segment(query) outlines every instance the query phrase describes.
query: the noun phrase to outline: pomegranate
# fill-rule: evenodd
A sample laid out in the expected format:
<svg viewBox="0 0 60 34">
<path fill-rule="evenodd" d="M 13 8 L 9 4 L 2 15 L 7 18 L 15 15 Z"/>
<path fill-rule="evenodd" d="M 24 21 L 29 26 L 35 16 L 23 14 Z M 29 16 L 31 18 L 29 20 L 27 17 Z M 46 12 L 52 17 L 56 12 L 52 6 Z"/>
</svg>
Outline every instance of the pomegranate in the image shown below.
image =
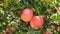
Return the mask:
<svg viewBox="0 0 60 34">
<path fill-rule="evenodd" d="M 32 19 L 33 15 L 33 11 L 31 9 L 27 8 L 23 10 L 21 14 L 21 18 L 24 22 L 28 22 Z"/>
<path fill-rule="evenodd" d="M 35 29 L 39 29 L 41 26 L 42 28 L 42 26 L 44 23 L 43 16 L 34 16 L 30 22 L 30 26 Z"/>
</svg>

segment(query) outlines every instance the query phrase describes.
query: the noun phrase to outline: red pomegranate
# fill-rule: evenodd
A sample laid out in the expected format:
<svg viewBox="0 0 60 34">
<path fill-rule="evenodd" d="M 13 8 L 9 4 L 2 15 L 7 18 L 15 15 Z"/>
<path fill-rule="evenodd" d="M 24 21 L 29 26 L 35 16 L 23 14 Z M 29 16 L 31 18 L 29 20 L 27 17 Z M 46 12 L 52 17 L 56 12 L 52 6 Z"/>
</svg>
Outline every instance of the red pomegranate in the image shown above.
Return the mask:
<svg viewBox="0 0 60 34">
<path fill-rule="evenodd" d="M 30 22 L 30 26 L 35 29 L 39 29 L 44 23 L 43 16 L 34 16 Z"/>
<path fill-rule="evenodd" d="M 13 32 L 13 29 L 12 28 L 8 28 L 7 30 L 6 28 L 6 32 L 11 33 Z"/>
<path fill-rule="evenodd" d="M 47 30 L 43 30 L 43 34 L 48 34 L 48 31 Z"/>
<path fill-rule="evenodd" d="M 23 10 L 21 14 L 21 18 L 24 22 L 28 22 L 32 19 L 33 15 L 33 11 L 31 9 L 27 8 Z"/>
<path fill-rule="evenodd" d="M 53 34 L 53 33 L 48 31 L 45 29 L 44 31 L 43 29 L 43 34 Z"/>
<path fill-rule="evenodd" d="M 8 34 L 6 33 L 12 34 L 14 30 L 12 29 L 14 28 L 7 28 L 6 31 L 5 29 L 3 34 Z"/>
</svg>

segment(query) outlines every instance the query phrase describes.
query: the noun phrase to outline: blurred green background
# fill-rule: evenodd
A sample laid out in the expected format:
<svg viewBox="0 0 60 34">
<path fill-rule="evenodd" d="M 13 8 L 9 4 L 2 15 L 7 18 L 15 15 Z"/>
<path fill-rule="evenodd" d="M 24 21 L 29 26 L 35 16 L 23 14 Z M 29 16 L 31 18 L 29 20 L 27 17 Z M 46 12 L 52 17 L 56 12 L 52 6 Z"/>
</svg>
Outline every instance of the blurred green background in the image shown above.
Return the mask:
<svg viewBox="0 0 60 34">
<path fill-rule="evenodd" d="M 42 34 L 42 32 L 45 28 L 46 29 L 54 34 L 60 34 L 60 7 L 59 9 L 60 5 L 60 0 L 0 0 L 0 34 L 3 34 L 3 31 L 7 29 L 8 28 L 13 28 L 14 30 L 12 34 Z M 21 11 L 26 8 L 29 8 L 33 10 L 35 16 L 36 15 L 43 15 L 44 17 L 44 25 L 38 30 L 37 31 L 31 28 L 29 24 L 30 23 L 27 23 L 23 22 L 20 18 Z M 57 29 L 55 30 L 54 31 L 51 27 L 50 29 L 50 25 L 51 23 L 55 23 L 57 25 Z"/>
</svg>

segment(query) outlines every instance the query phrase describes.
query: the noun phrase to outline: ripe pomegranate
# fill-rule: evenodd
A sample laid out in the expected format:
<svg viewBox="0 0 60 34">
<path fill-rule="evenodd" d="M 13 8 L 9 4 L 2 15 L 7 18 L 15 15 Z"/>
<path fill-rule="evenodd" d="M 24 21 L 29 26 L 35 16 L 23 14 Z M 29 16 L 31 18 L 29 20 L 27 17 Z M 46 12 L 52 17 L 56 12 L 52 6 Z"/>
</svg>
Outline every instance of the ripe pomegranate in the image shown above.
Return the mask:
<svg viewBox="0 0 60 34">
<path fill-rule="evenodd" d="M 6 28 L 8 29 L 4 30 L 4 34 L 8 33 L 11 34 L 12 34 L 14 30 L 12 29 L 14 28 Z"/>
<path fill-rule="evenodd" d="M 45 29 L 44 31 L 43 29 L 43 34 L 52 34 L 52 32 L 50 32 Z"/>
<path fill-rule="evenodd" d="M 13 29 L 12 28 L 8 28 L 7 30 L 6 28 L 6 32 L 11 33 L 13 32 Z"/>
<path fill-rule="evenodd" d="M 44 24 L 43 16 L 34 16 L 30 22 L 30 26 L 35 29 L 37 30 L 38 29 Z"/>
<path fill-rule="evenodd" d="M 28 22 L 32 19 L 33 15 L 33 11 L 31 9 L 27 8 L 23 10 L 21 14 L 21 18 L 24 22 Z"/>
<path fill-rule="evenodd" d="M 48 31 L 47 30 L 43 30 L 43 34 L 48 34 Z"/>
<path fill-rule="evenodd" d="M 54 30 L 58 29 L 57 28 L 57 24 L 55 23 L 53 23 L 49 26 Z"/>
</svg>

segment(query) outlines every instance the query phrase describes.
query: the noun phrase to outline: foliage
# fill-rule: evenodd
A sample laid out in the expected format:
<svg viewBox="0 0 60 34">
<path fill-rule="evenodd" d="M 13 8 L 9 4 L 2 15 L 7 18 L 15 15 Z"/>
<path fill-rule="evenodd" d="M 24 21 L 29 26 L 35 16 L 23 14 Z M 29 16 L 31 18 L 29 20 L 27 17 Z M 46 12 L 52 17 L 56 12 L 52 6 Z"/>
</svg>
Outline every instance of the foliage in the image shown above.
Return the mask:
<svg viewBox="0 0 60 34">
<path fill-rule="evenodd" d="M 9 28 L 11 27 L 14 28 L 14 32 L 12 34 L 42 34 L 42 32 L 44 29 L 48 29 L 50 31 L 50 29 L 51 29 L 52 32 L 53 32 L 53 34 L 60 34 L 59 32 L 60 32 L 60 24 L 59 23 L 60 23 L 60 13 L 57 13 L 57 10 L 55 9 L 55 7 L 59 7 L 60 6 L 60 0 L 0 0 L 0 34 L 3 34 L 3 32 L 6 28 Z M 24 8 L 29 8 L 32 9 L 34 13 L 34 15 L 43 15 L 44 16 L 44 25 L 40 29 L 36 31 L 36 30 L 33 29 L 30 27 L 29 23 L 26 23 L 21 20 L 20 15 L 21 13 Z M 49 28 L 49 26 L 51 23 L 57 23 L 58 26 L 57 26 L 58 27 L 57 30 L 53 30 L 51 28 Z M 58 23 L 57 22 L 58 22 Z"/>
</svg>

